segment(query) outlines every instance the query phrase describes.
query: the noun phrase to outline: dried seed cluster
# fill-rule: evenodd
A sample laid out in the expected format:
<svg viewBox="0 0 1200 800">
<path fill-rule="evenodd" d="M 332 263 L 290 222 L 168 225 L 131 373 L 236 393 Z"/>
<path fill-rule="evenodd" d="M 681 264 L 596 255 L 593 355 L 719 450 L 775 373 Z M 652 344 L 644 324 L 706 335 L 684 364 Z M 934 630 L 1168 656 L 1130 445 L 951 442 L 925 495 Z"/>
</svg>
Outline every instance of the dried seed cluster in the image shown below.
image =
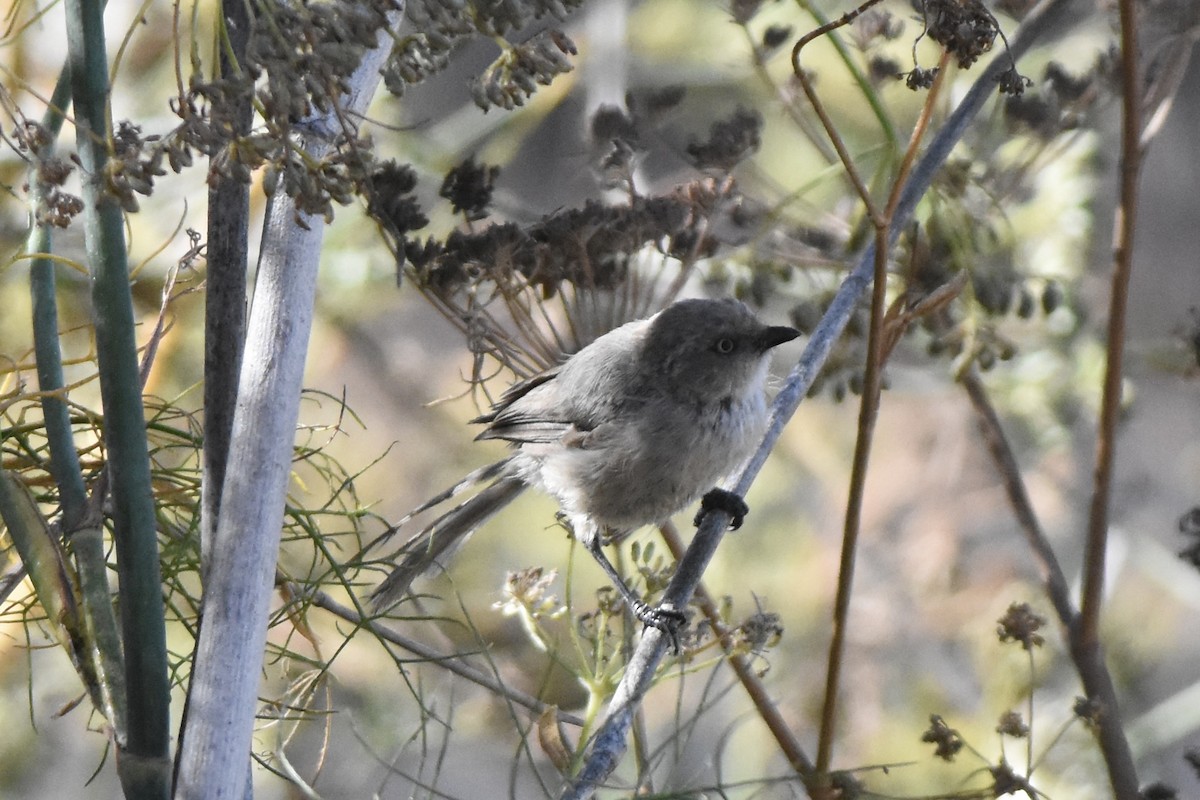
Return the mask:
<svg viewBox="0 0 1200 800">
<path fill-rule="evenodd" d="M 738 163 L 756 151 L 761 145 L 761 130 L 763 122 L 761 115 L 756 111 L 739 108 L 732 117 L 712 123 L 708 140 L 694 141 L 688 145 L 687 152 L 699 169 L 720 172 L 728 172 Z"/>
<path fill-rule="evenodd" d="M 523 227 L 511 222 L 491 225 L 479 232 L 454 231 L 444 240 L 408 241 L 402 250 L 421 284 L 450 294 L 472 284 L 491 280 L 506 282 L 517 273 L 530 285 L 538 288 L 545 297 L 553 296 L 563 282 L 585 288 L 613 288 L 626 279 L 631 257 L 649 244 L 666 254 L 683 257 L 706 244 L 700 241 L 699 223 L 716 202 L 716 185 L 708 181 L 698 181 L 670 194 L 651 198 L 636 197 L 627 205 L 610 206 L 591 199 L 582 206 L 553 213 L 532 226 Z"/>
<path fill-rule="evenodd" d="M 35 224 L 64 228 L 68 227 L 72 219 L 83 210 L 83 202 L 78 196 L 62 190 L 73 169 L 70 162 L 53 154 L 52 137 L 39 123 L 29 120 L 23 120 L 14 133 L 21 151 L 29 153 L 34 163 L 32 184 L 36 184 L 38 202 L 33 212 Z M 23 188 L 27 193 L 34 187 L 28 182 Z"/>
<path fill-rule="evenodd" d="M 504 38 L 543 18 L 564 19 L 581 4 L 582 0 L 452 0 L 423 0 L 409 4 L 414 33 L 400 40 L 383 72 L 385 83 L 391 92 L 400 96 L 406 89 L 446 67 L 452 48 L 469 37 L 480 35 L 499 41 L 502 53 L 471 86 L 473 99 L 485 111 L 493 107 L 508 109 L 522 105 L 535 92 L 538 85 L 548 85 L 557 75 L 570 71 L 573 66 L 568 58 L 577 52 L 572 40 L 557 29 L 545 29 L 519 45 Z"/>
</svg>

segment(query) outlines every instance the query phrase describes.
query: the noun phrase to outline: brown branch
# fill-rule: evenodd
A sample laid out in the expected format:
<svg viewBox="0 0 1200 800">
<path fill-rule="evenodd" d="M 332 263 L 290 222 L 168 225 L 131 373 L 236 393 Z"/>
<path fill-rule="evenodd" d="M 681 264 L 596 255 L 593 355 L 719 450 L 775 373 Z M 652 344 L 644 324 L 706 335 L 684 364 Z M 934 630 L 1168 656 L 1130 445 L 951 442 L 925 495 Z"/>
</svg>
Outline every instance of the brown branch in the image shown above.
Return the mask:
<svg viewBox="0 0 1200 800">
<path fill-rule="evenodd" d="M 890 351 L 886 317 L 887 272 L 890 232 L 905 185 L 939 96 L 949 52 L 943 52 L 941 65 L 903 155 L 885 208 L 881 211 L 862 187 L 860 191 L 875 233 L 874 263 L 867 359 L 847 503 L 824 691 L 816 764 L 816 797 L 829 797 L 832 790 L 830 778 L 840 682 L 859 534 L 861 530 L 862 511 L 871 447 L 879 409 L 883 367 Z M 861 183 L 845 150 L 823 112 L 807 79 L 799 69 L 798 58 L 800 48 L 807 39 L 802 39 L 793 52 L 793 63 L 801 83 L 830 134 L 856 186 Z"/>
<path fill-rule="evenodd" d="M 1041 571 L 1045 590 L 1061 622 L 1073 662 L 1089 699 L 1098 704 L 1099 712 L 1096 730 L 1102 755 L 1108 770 L 1115 797 L 1119 800 L 1137 800 L 1140 796 L 1135 766 L 1130 748 L 1120 721 L 1117 695 L 1098 642 L 1087 640 L 1084 635 L 1081 615 L 1076 612 L 1070 599 L 1068 585 L 1054 552 L 1038 521 L 1021 477 L 1021 471 L 978 373 L 972 368 L 963 374 L 961 381 L 978 416 L 985 443 L 994 461 L 1019 524 L 1028 541 Z"/>
<path fill-rule="evenodd" d="M 1120 410 L 1128 291 L 1132 265 L 1138 178 L 1141 166 L 1140 73 L 1138 64 L 1136 10 L 1132 0 L 1120 0 L 1122 99 L 1122 149 L 1120 173 L 1120 198 L 1114 226 L 1114 265 L 1111 288 L 1107 342 L 1107 360 L 1098 430 L 1093 489 L 1087 532 L 1082 598 L 1078 634 L 1072 637 L 1072 652 L 1091 699 L 1101 701 L 1103 714 L 1098 733 L 1111 783 L 1118 800 L 1136 800 L 1139 796 L 1135 768 L 1120 722 L 1115 693 L 1104 662 L 1099 640 L 1099 621 L 1103 596 L 1110 499 L 1115 458 L 1117 422 Z"/>
<path fill-rule="evenodd" d="M 1119 4 L 1121 27 L 1122 129 L 1120 175 L 1120 201 L 1116 212 L 1114 228 L 1113 265 L 1107 335 L 1107 358 L 1099 422 L 1092 497 L 1087 533 L 1081 619 L 1083 641 L 1090 646 L 1099 642 L 1098 627 L 1104 587 L 1105 559 L 1113 467 L 1115 460 L 1117 422 L 1120 410 L 1123 377 L 1122 372 L 1129 282 L 1132 270 L 1132 255 L 1137 205 L 1137 186 L 1141 163 L 1140 81 L 1138 65 L 1136 15 L 1132 0 L 1121 0 Z"/>
<path fill-rule="evenodd" d="M 976 369 L 972 367 L 962 374 L 960 381 L 978 417 L 978 422 L 983 438 L 1001 479 L 1010 505 L 1034 555 L 1040 571 L 1045 591 L 1064 629 L 1069 631 L 1075 628 L 1077 620 L 1067 581 L 1051 545 L 1038 520 L 1022 478 L 1021 469 L 1005 435 L 999 418 Z"/>
</svg>

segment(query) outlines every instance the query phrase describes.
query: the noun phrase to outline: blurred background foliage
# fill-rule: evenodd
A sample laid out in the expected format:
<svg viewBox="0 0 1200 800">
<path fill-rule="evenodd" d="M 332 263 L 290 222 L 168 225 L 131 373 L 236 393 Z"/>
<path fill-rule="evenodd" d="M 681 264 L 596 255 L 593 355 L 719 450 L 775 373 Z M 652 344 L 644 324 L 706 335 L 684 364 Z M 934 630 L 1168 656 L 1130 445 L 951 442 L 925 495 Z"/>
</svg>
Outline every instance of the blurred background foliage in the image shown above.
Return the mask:
<svg viewBox="0 0 1200 800">
<path fill-rule="evenodd" d="M 377 99 L 366 127 L 379 157 L 410 165 L 425 228 L 400 234 L 373 218 L 364 199 L 335 207 L 328 235 L 280 571 L 301 586 L 323 586 L 342 601 L 373 586 L 377 573 L 345 568 L 388 522 L 498 453 L 472 441 L 465 422 L 521 368 L 479 347 L 417 251 L 458 231 L 486 237 L 491 222 L 529 227 L 598 201 L 681 197 L 704 226 L 648 238 L 617 265 L 660 289 L 680 276 L 686 292 L 737 293 L 771 318 L 811 329 L 866 234 L 862 212 L 791 76 L 788 53 L 797 36 L 850 9 L 837 4 L 598 0 L 498 36 L 463 35 L 428 74 L 388 76 L 404 93 Z M 973 364 L 983 370 L 1016 445 L 1033 500 L 1071 578 L 1078 568 L 1103 353 L 1097 334 L 1105 303 L 1115 146 L 1109 9 L 1080 1 L 1069 24 L 1018 65 L 1032 86 L 977 119 L 893 255 L 894 293 L 932 290 L 966 276 L 953 307 L 913 328 L 889 365 L 864 519 L 836 763 L 885 796 L 976 796 L 986 764 L 1024 764 L 1026 743 L 996 732 L 1003 711 L 1021 709 L 1032 729 L 1035 786 L 1051 798 L 1103 797 L 1103 772 L 1086 726 L 1071 719 L 1079 685 L 1052 625 L 1034 653 L 997 641 L 996 622 L 1014 602 L 1051 615 L 955 374 Z M 1200 419 L 1197 413 L 1197 143 L 1200 95 L 1193 67 L 1147 166 L 1131 310 L 1129 378 L 1113 518 L 1116 529 L 1104 636 L 1143 774 L 1197 794 L 1200 783 L 1181 755 L 1196 745 L 1197 641 L 1190 624 L 1200 606 L 1200 578 L 1179 560 L 1176 521 L 1198 498 Z M 300 797 L 300 777 L 323 797 L 408 796 L 533 797 L 558 786 L 554 761 L 524 712 L 297 599 L 282 584 L 268 652 L 257 754 L 278 777 L 259 772 L 260 797 Z M 727 542 L 705 581 L 736 622 L 769 611 L 783 631 L 755 661 L 772 694 L 803 740 L 819 712 L 827 640 L 864 345 L 864 318 L 854 322 L 748 499 L 753 515 Z M 398 628 L 444 652 L 463 652 L 509 685 L 579 714 L 589 697 L 580 676 L 606 674 L 567 634 L 578 623 L 586 641 L 602 578 L 554 524 L 552 502 L 526 496 L 470 541 L 446 574 L 421 581 L 422 602 L 401 607 Z M 62 6 L 24 1 L 9 7 L 1 48 L 6 144 L 1 150 L 0 380 L 4 460 L 52 514 L 56 503 L 34 400 L 27 261 L 19 256 L 27 231 L 26 158 L 11 133 L 22 117 L 39 118 L 62 63 Z M 82 691 L 24 584 L 11 589 L 0 624 L 0 690 L 9 724 L 0 735 L 0 795 L 20 798 L 116 792 L 100 718 L 77 701 Z M 204 273 L 202 260 L 181 266 L 166 312 L 169 323 L 146 387 L 176 682 L 185 681 L 194 632 Z M 728 797 L 799 797 L 801 791 L 711 647 L 667 679 L 647 700 L 640 749 L 655 764 L 653 788 L 697 796 L 720 784 Z M 896 77 L 939 57 L 912 5 L 889 1 L 839 33 L 842 54 L 825 38 L 807 48 L 804 62 L 861 170 L 881 192 L 925 98 Z M 210 70 L 216 5 L 109 2 L 113 120 L 134 120 L 144 137 L 165 136 L 180 123 L 169 104 L 196 69 Z M 161 310 L 163 289 L 204 223 L 205 167 L 163 175 L 126 221 L 142 342 Z M 99 403 L 79 224 L 56 233 L 62 338 L 84 472 L 94 476 L 103 458 L 94 420 Z M 487 83 L 506 48 L 546 40 L 550 28 L 564 30 L 574 48 L 550 44 L 572 66 L 511 111 L 489 105 Z M 505 604 L 505 572 L 532 565 L 560 570 L 549 589 L 573 614 L 536 620 L 544 640 L 530 639 L 530 621 Z M 471 218 L 438 196 L 445 174 L 470 158 L 494 181 L 489 201 Z M 921 737 L 937 713 L 982 755 L 944 764 Z M 749 145 L 727 164 L 698 163 L 725 119 Z M 560 324 L 588 302 L 586 285 L 546 291 L 547 318 Z M 656 563 L 655 533 L 643 530 L 622 552 L 625 568 Z M 466 271 L 452 302 L 481 303 L 494 278 Z M 441 2 L 412 3 L 403 36 L 432 29 Z M 1014 29 L 1019 2 L 994 8 L 1003 31 Z M 972 74 L 955 70 L 946 97 L 951 102 Z M 266 201 L 258 171 L 251 203 L 258 217 Z"/>
</svg>

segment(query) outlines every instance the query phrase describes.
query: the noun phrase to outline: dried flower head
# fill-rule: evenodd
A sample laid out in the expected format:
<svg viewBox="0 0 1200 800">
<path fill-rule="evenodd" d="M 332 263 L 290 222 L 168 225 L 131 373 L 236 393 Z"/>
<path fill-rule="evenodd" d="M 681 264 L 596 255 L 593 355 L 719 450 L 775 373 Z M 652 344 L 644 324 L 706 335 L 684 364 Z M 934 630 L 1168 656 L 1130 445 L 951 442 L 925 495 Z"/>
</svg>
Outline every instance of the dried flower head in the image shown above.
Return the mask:
<svg viewBox="0 0 1200 800">
<path fill-rule="evenodd" d="M 761 146 L 761 130 L 763 122 L 761 115 L 756 111 L 739 108 L 727 119 L 718 120 L 711 125 L 709 139 L 702 142 L 694 141 L 687 146 L 687 152 L 699 169 L 728 172 L 741 161 L 756 151 Z"/>
<path fill-rule="evenodd" d="M 996 729 L 1001 735 L 1008 736 L 1015 738 L 1024 738 L 1028 736 L 1029 732 L 1029 728 L 1020 713 L 1014 710 L 1010 710 L 1003 713 L 1000 718 Z"/>
<path fill-rule="evenodd" d="M 922 735 L 921 741 L 936 744 L 935 755 L 946 761 L 953 761 L 954 757 L 964 747 L 964 741 L 956 730 L 948 726 L 940 715 L 932 714 L 930 718 L 930 726 Z"/>
<path fill-rule="evenodd" d="M 498 166 L 477 165 L 472 155 L 466 161 L 450 170 L 447 174 L 439 192 L 440 196 L 449 200 L 455 212 L 464 214 L 468 220 L 478 220 L 486 216 L 491 201 L 495 181 L 500 171 Z"/>
<path fill-rule="evenodd" d="M 743 621 L 734 631 L 736 651 L 753 653 L 758 654 L 776 646 L 782 637 L 784 630 L 780 616 L 776 613 L 760 610 Z"/>
<path fill-rule="evenodd" d="M 1004 616 L 998 620 L 997 632 L 1001 642 L 1015 641 L 1020 642 L 1023 648 L 1028 651 L 1035 647 L 1040 647 L 1044 642 L 1044 638 L 1037 632 L 1046 624 L 1046 619 L 1036 614 L 1027 603 L 1013 603 L 1009 607 Z"/>
<path fill-rule="evenodd" d="M 970 67 L 978 58 L 990 50 L 999 32 L 999 27 L 995 18 L 979 0 L 927 0 L 923 5 L 927 34 L 957 58 L 960 68 Z"/>
<path fill-rule="evenodd" d="M 1077 697 L 1073 706 L 1073 712 L 1075 716 L 1084 721 L 1089 728 L 1096 729 L 1101 723 L 1103 715 L 1103 706 L 1098 700 L 1082 697 Z"/>
<path fill-rule="evenodd" d="M 1023 792 L 1029 797 L 1036 797 L 1041 794 L 1031 786 L 1026 778 L 1018 774 L 1006 761 L 1002 760 L 999 764 L 988 768 L 992 778 L 992 796 L 998 798 L 1010 795 L 1014 796 Z"/>
<path fill-rule="evenodd" d="M 495 603 L 493 607 L 500 610 L 503 615 L 510 616 L 527 613 L 534 618 L 556 615 L 560 609 L 557 598 L 549 592 L 551 585 L 557 577 L 557 570 L 546 571 L 541 567 L 530 567 L 519 570 L 507 572 L 503 590 L 503 599 Z"/>
</svg>

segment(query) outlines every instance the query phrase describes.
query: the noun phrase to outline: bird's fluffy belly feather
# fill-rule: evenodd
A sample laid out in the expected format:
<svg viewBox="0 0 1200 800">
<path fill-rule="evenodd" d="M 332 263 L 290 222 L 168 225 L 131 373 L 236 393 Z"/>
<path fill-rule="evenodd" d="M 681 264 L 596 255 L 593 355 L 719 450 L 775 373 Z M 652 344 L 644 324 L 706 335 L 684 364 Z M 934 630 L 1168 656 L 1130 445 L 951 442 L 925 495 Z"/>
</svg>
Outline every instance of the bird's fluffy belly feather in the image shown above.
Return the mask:
<svg viewBox="0 0 1200 800">
<path fill-rule="evenodd" d="M 663 521 L 687 507 L 739 466 L 747 457 L 761 435 L 766 419 L 765 399 L 760 392 L 724 406 L 714 424 L 701 428 L 680 429 L 676 426 L 625 426 L 621 431 L 598 430 L 585 438 L 579 447 L 523 446 L 517 458 L 522 477 L 556 498 L 568 517 L 587 517 L 599 526 L 624 531 Z"/>
</svg>

